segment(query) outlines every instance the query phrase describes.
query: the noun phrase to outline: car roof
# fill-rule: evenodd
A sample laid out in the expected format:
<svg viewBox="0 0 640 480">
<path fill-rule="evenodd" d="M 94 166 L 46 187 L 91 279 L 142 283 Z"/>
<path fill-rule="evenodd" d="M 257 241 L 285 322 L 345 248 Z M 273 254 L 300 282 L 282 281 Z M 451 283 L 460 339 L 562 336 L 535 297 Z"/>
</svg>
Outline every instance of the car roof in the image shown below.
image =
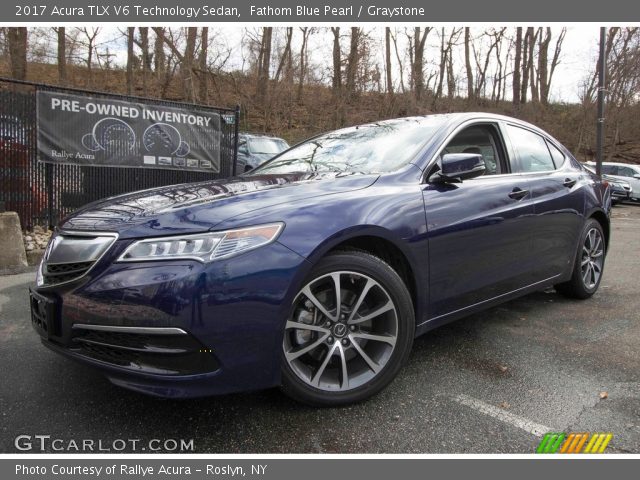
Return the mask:
<svg viewBox="0 0 640 480">
<path fill-rule="evenodd" d="M 508 116 L 484 112 L 454 112 L 450 113 L 429 114 L 420 116 L 401 117 L 372 122 L 345 128 L 345 129 L 370 125 L 383 125 L 386 123 L 392 123 L 405 120 L 416 120 L 428 118 L 440 117 L 444 119 L 448 125 L 454 125 L 463 123 L 472 120 L 480 120 L 499 121 L 511 123 L 526 127 L 552 139 L 559 143 L 558 141 L 547 132 L 536 126 L 523 120 Z"/>
<path fill-rule="evenodd" d="M 257 133 L 239 132 L 239 137 L 261 138 L 274 139 L 278 140 L 282 140 L 284 141 L 285 140 L 280 137 L 274 136 L 266 134 Z"/>
<path fill-rule="evenodd" d="M 631 163 L 615 162 L 602 162 L 603 165 L 623 166 L 638 167 L 640 167 L 640 165 Z"/>
</svg>

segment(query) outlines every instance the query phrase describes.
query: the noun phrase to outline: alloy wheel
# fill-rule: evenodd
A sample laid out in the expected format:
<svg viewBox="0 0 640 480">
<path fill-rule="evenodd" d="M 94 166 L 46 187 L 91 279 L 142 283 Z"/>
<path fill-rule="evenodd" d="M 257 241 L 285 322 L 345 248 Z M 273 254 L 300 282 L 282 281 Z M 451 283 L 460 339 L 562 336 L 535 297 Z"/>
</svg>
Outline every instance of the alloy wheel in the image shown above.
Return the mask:
<svg viewBox="0 0 640 480">
<path fill-rule="evenodd" d="M 352 271 L 336 271 L 316 278 L 303 287 L 295 299 L 291 317 L 286 323 L 283 343 L 284 357 L 294 374 L 306 384 L 324 391 L 347 391 L 359 387 L 377 376 L 388 362 L 395 348 L 398 335 L 398 316 L 397 309 L 389 293 L 379 282 L 364 274 Z"/>
<path fill-rule="evenodd" d="M 600 279 L 602 272 L 604 260 L 604 244 L 601 232 L 595 228 L 591 228 L 586 235 L 582 250 L 581 267 L 582 278 L 586 288 L 591 289 L 596 287 Z"/>
</svg>

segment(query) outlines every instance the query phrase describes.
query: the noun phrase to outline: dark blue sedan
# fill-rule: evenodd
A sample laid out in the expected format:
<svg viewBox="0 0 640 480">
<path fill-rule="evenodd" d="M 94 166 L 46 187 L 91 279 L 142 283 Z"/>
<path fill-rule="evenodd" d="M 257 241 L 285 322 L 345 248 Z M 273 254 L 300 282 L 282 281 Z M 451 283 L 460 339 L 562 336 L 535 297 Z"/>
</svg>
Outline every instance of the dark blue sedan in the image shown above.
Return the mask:
<svg viewBox="0 0 640 480">
<path fill-rule="evenodd" d="M 477 112 L 398 119 L 343 129 L 318 136 L 289 149 L 249 174 L 232 179 L 158 188 L 111 198 L 87 206 L 61 222 L 47 249 L 31 297 L 32 320 L 46 347 L 102 370 L 111 381 L 126 388 L 164 397 L 187 397 L 261 389 L 280 385 L 289 396 L 314 405 L 337 405 L 367 399 L 391 382 L 407 359 L 414 338 L 442 324 L 551 285 L 567 296 L 585 300 L 596 292 L 601 280 L 609 238 L 610 195 L 606 184 L 582 168 L 567 149 L 541 129 L 514 119 Z"/>
</svg>

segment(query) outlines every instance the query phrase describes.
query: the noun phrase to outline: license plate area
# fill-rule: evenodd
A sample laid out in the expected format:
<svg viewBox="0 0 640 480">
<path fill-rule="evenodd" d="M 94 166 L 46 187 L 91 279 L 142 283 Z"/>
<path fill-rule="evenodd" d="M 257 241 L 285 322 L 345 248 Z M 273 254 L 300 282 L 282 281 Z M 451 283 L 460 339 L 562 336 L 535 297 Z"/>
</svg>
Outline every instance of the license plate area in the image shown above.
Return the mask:
<svg viewBox="0 0 640 480">
<path fill-rule="evenodd" d="M 30 289 L 30 298 L 31 318 L 32 324 L 37 333 L 43 337 L 47 338 L 53 335 L 59 335 L 56 328 L 56 301 L 53 299 L 40 294 Z"/>
</svg>

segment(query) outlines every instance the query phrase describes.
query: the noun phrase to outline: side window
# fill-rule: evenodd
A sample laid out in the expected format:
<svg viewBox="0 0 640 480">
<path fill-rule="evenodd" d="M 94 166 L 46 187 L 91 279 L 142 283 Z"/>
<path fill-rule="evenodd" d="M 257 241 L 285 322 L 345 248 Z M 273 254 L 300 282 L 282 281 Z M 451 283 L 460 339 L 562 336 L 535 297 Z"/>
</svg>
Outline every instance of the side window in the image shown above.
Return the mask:
<svg viewBox="0 0 640 480">
<path fill-rule="evenodd" d="M 511 125 L 507 125 L 508 134 L 517 153 L 518 157 L 518 164 L 512 164 L 512 171 L 517 172 L 530 172 L 555 170 L 555 167 L 552 158 L 546 143 L 543 137 L 535 133 L 525 129 Z"/>
<path fill-rule="evenodd" d="M 636 172 L 631 168 L 627 167 L 620 167 L 619 165 L 618 170 L 618 175 L 628 177 L 633 177 Z"/>
<path fill-rule="evenodd" d="M 500 150 L 495 135 L 495 128 L 489 125 L 477 125 L 466 128 L 455 136 L 447 145 L 441 154 L 456 153 L 469 153 L 480 154 L 485 162 L 486 168 L 485 175 L 492 175 L 505 173 L 501 163 Z"/>
<path fill-rule="evenodd" d="M 565 156 L 556 146 L 551 143 L 547 141 L 547 144 L 553 160 L 556 169 L 560 168 L 564 163 L 565 161 Z"/>
<path fill-rule="evenodd" d="M 602 165 L 602 173 L 610 175 L 616 175 L 618 174 L 618 170 L 617 166 L 611 165 Z"/>
</svg>

